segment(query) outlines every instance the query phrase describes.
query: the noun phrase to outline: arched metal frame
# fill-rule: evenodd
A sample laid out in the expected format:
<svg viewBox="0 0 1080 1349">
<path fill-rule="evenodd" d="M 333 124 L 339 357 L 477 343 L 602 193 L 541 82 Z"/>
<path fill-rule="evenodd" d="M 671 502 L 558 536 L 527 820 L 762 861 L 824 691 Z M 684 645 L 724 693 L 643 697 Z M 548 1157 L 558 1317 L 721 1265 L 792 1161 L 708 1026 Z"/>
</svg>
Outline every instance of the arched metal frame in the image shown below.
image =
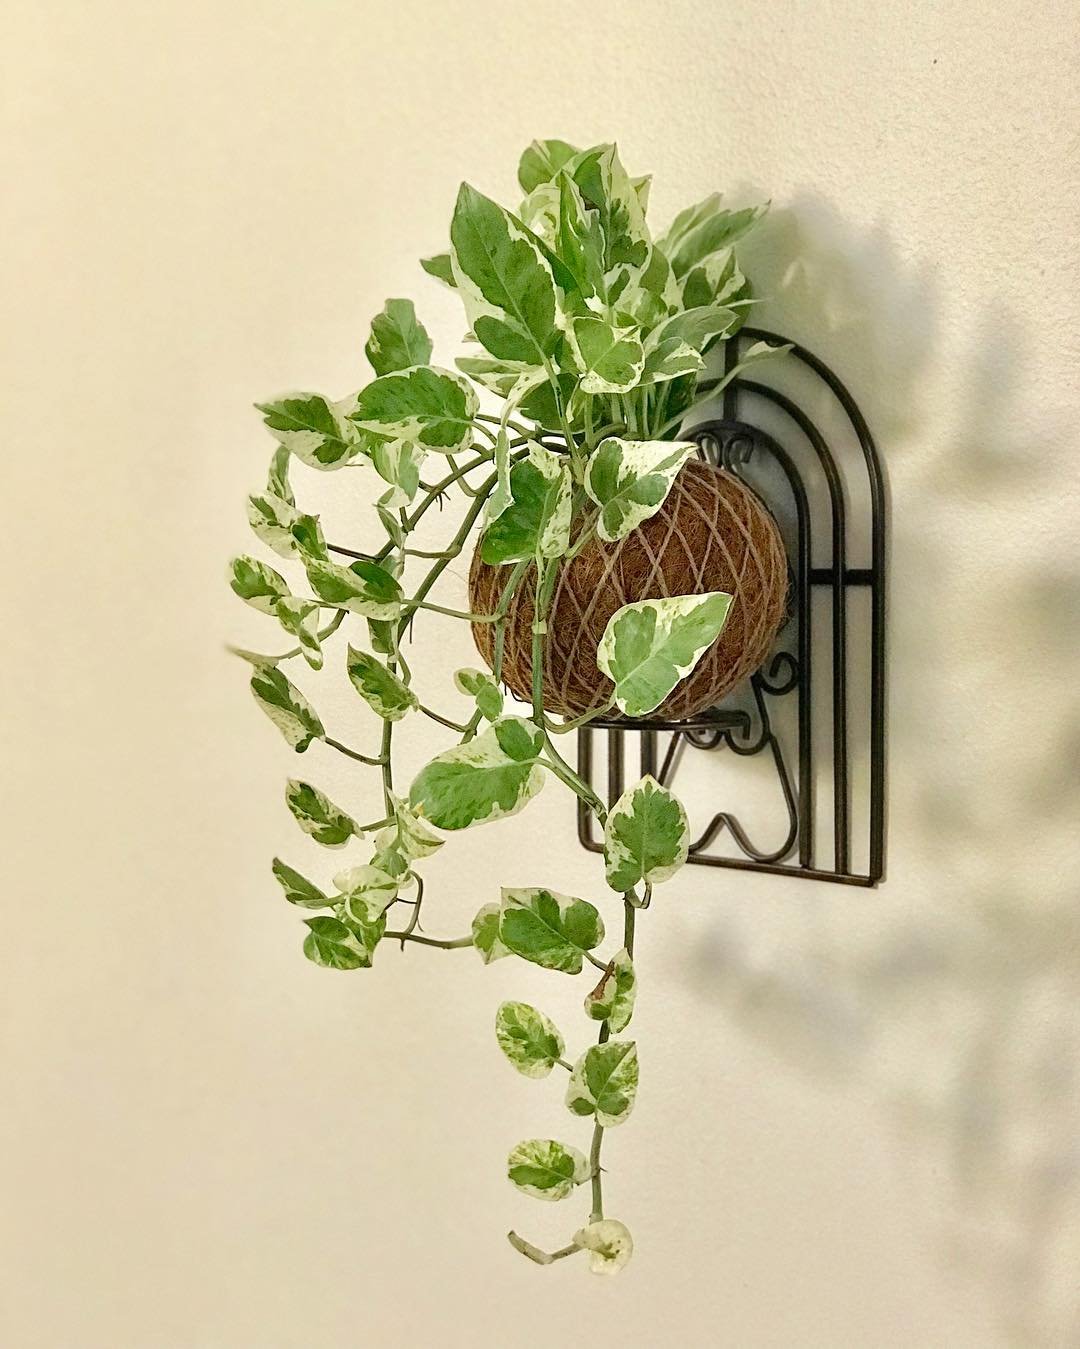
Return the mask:
<svg viewBox="0 0 1080 1349">
<path fill-rule="evenodd" d="M 743 342 L 765 341 L 790 345 L 790 355 L 827 387 L 853 432 L 862 456 L 852 453 L 843 460 L 846 473 L 866 471 L 869 567 L 850 567 L 849 505 L 840 463 L 819 427 L 789 395 L 756 380 L 736 376 L 723 386 L 722 418 L 696 425 L 686 437 L 697 442 L 700 456 L 742 477 L 754 456 L 768 456 L 779 468 L 793 502 L 794 532 L 791 554 L 793 612 L 766 664 L 749 679 L 750 709 L 725 704 L 686 722 L 612 720 L 596 722 L 578 732 L 578 768 L 583 778 L 593 783 L 595 728 L 607 731 L 607 797 L 613 802 L 626 786 L 626 735 L 640 736 L 640 770 L 669 785 L 686 746 L 709 750 L 725 748 L 740 756 L 770 753 L 788 816 L 786 835 L 778 848 L 758 848 L 734 812 L 720 809 L 690 848 L 689 862 L 874 887 L 885 875 L 885 822 L 886 486 L 876 447 L 865 420 L 846 387 L 820 359 L 798 344 L 761 329 L 745 328 L 725 346 L 726 375 L 734 369 Z M 851 771 L 853 740 L 848 709 L 853 648 L 848 605 L 850 589 L 870 589 L 870 628 L 856 637 L 869 647 L 869 707 L 864 743 L 854 746 L 868 758 L 868 804 L 860 816 L 869 828 L 867 871 L 852 870 Z M 833 841 L 831 865 L 817 855 L 815 844 L 815 763 L 813 597 L 825 591 L 831 599 L 831 754 Z M 820 468 L 828 498 L 828 564 L 815 567 L 812 543 L 818 515 L 796 459 L 774 435 L 740 418 L 747 401 L 768 402 L 804 440 Z M 770 701 L 791 696 L 796 699 L 794 760 L 770 718 Z M 578 831 L 582 845 L 600 852 L 592 812 L 579 802 Z M 718 837 L 727 832 L 741 856 L 723 856 L 709 850 Z M 670 736 L 661 760 L 660 736 Z"/>
</svg>

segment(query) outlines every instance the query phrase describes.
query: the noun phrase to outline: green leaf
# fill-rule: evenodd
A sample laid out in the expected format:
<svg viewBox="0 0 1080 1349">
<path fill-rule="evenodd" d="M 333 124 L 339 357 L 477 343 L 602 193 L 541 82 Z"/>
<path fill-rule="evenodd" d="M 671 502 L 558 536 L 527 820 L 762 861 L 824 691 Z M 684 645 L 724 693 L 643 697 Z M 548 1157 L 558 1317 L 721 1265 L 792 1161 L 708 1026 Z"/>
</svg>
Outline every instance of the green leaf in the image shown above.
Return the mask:
<svg viewBox="0 0 1080 1349">
<path fill-rule="evenodd" d="M 301 513 L 289 501 L 269 493 L 261 496 L 253 495 L 248 498 L 248 521 L 256 536 L 281 556 L 288 558 L 326 557 L 327 552 L 318 517 Z"/>
<path fill-rule="evenodd" d="M 609 620 L 597 651 L 597 665 L 615 683 L 615 699 L 622 712 L 631 717 L 640 717 L 654 710 L 693 669 L 723 628 L 732 599 L 723 591 L 631 603 L 618 610 Z"/>
<path fill-rule="evenodd" d="M 701 355 L 689 344 L 677 338 L 669 338 L 647 349 L 640 384 L 645 385 L 676 379 L 681 376 L 695 373 L 703 368 L 705 363 Z"/>
<path fill-rule="evenodd" d="M 660 509 L 679 470 L 696 449 L 692 443 L 675 443 L 668 441 L 629 441 L 607 437 L 589 459 L 585 477 L 585 487 L 588 494 L 601 508 L 597 529 L 602 540 L 613 541 L 622 538 Z"/>
<path fill-rule="evenodd" d="M 607 1021 L 611 1032 L 619 1033 L 628 1025 L 631 1018 L 636 997 L 636 975 L 628 953 L 623 949 L 612 959 L 596 986 L 586 997 L 584 1003 L 586 1013 L 595 1020 Z"/>
<path fill-rule="evenodd" d="M 250 687 L 259 705 L 297 753 L 305 751 L 313 739 L 323 738 L 325 731 L 320 719 L 308 701 L 277 667 L 259 667 L 252 675 Z"/>
<path fill-rule="evenodd" d="M 555 1026 L 543 1013 L 525 1003 L 508 1001 L 500 1005 L 496 1017 L 496 1035 L 500 1048 L 519 1073 L 531 1078 L 547 1077 L 565 1049 L 563 1038 Z"/>
<path fill-rule="evenodd" d="M 477 395 L 471 386 L 454 373 L 430 365 L 382 375 L 361 390 L 349 418 L 373 438 L 393 442 L 411 442 L 442 453 L 455 454 L 471 443 L 473 420 L 478 409 Z"/>
<path fill-rule="evenodd" d="M 540 791 L 544 781 L 543 770 L 535 763 L 539 753 L 536 728 L 516 717 L 504 718 L 470 742 L 451 748 L 430 761 L 413 782 L 410 792 L 410 804 L 439 829 L 454 830 L 516 814 Z M 530 746 L 535 746 L 535 752 L 523 754 Z"/>
<path fill-rule="evenodd" d="M 373 864 L 351 867 L 334 876 L 334 884 L 339 889 L 338 903 L 346 918 L 362 926 L 376 926 L 385 909 L 392 903 L 398 892 L 398 882 L 396 878 Z"/>
<path fill-rule="evenodd" d="M 395 852 L 408 862 L 430 856 L 441 847 L 445 841 L 437 836 L 421 816 L 414 811 L 407 802 L 391 793 L 390 799 L 394 815 L 394 821 L 377 835 L 375 841 L 378 848 Z"/>
<path fill-rule="evenodd" d="M 633 1107 L 637 1092 L 639 1071 L 636 1043 L 629 1041 L 610 1040 L 593 1046 L 578 1059 L 571 1074 L 566 1095 L 566 1103 L 569 1110 L 579 1116 L 595 1115 L 597 1122 L 605 1128 L 612 1128 L 626 1121 Z"/>
<path fill-rule="evenodd" d="M 370 337 L 365 347 L 365 353 L 377 376 L 429 363 L 433 349 L 430 337 L 417 319 L 412 301 L 407 299 L 388 299 L 383 311 L 372 320 Z"/>
<path fill-rule="evenodd" d="M 296 637 L 300 644 L 301 652 L 309 665 L 314 669 L 322 669 L 323 660 L 318 627 L 320 610 L 317 603 L 301 598 L 290 596 L 279 599 L 275 612 L 285 631 Z"/>
<path fill-rule="evenodd" d="M 745 310 L 746 304 L 753 296 L 750 284 L 740 269 L 733 248 L 727 248 L 713 254 L 687 274 L 682 284 L 682 303 L 688 309 L 711 305 L 717 305 Z"/>
<path fill-rule="evenodd" d="M 354 926 L 334 917 L 326 916 L 303 920 L 310 930 L 303 944 L 303 951 L 306 957 L 314 963 L 325 968 L 344 970 L 371 967 L 371 951 L 363 937 Z"/>
<path fill-rule="evenodd" d="M 558 230 L 560 195 L 557 183 L 547 182 L 539 185 L 528 194 L 520 205 L 517 214 L 522 223 L 550 249 L 555 243 Z M 549 263 L 552 257 L 548 256 Z"/>
<path fill-rule="evenodd" d="M 420 265 L 425 272 L 441 281 L 452 289 L 456 289 L 456 281 L 454 277 L 450 253 L 441 253 L 421 260 Z"/>
<path fill-rule="evenodd" d="M 615 1274 L 627 1264 L 633 1254 L 633 1240 L 627 1227 L 621 1222 L 611 1219 L 600 1219 L 591 1222 L 574 1234 L 573 1245 L 590 1252 L 590 1271 L 595 1274 Z"/>
<path fill-rule="evenodd" d="M 572 504 L 572 480 L 565 460 L 535 443 L 530 443 L 528 458 L 518 462 L 510 472 L 511 502 L 505 511 L 486 528 L 481 547 L 481 559 L 490 566 L 536 557 L 561 557 L 569 547 Z"/>
<path fill-rule="evenodd" d="M 330 848 L 338 848 L 344 846 L 354 834 L 360 833 L 353 819 L 330 801 L 322 792 L 305 782 L 295 779 L 289 779 L 286 788 L 286 804 L 302 830 L 324 846 Z"/>
<path fill-rule="evenodd" d="M 500 914 L 500 905 L 490 902 L 479 910 L 472 922 L 473 945 L 480 955 L 482 962 L 486 965 L 511 954 L 499 936 Z"/>
<path fill-rule="evenodd" d="M 541 888 L 503 888 L 499 938 L 511 952 L 545 968 L 573 974 L 580 973 L 585 952 L 594 949 L 604 939 L 604 927 L 597 909 L 586 901 Z"/>
<path fill-rule="evenodd" d="M 673 341 L 685 343 L 698 353 L 705 351 L 716 338 L 730 333 L 737 325 L 738 317 L 736 311 L 714 305 L 689 309 L 674 315 L 663 322 L 651 333 L 647 344 L 650 348 Z"/>
<path fill-rule="evenodd" d="M 557 305 L 556 288 L 551 269 L 536 240 L 509 212 L 467 184 L 461 184 L 451 227 L 453 270 L 472 330 L 481 344 L 496 358 L 542 367 L 554 351 L 560 336 L 556 321 Z"/>
<path fill-rule="evenodd" d="M 492 677 L 486 673 L 472 669 L 459 669 L 454 676 L 455 687 L 461 692 L 473 697 L 477 708 L 482 716 L 488 721 L 495 722 L 502 714 L 504 701 L 502 692 Z"/>
<path fill-rule="evenodd" d="M 623 793 L 609 812 L 604 831 L 605 874 L 608 884 L 619 893 L 626 893 L 641 882 L 652 885 L 665 881 L 675 874 L 686 861 L 689 843 L 689 826 L 685 810 L 677 798 L 651 776 L 647 775 Z"/>
<path fill-rule="evenodd" d="M 347 652 L 347 669 L 350 680 L 356 690 L 381 719 L 392 722 L 400 719 L 419 706 L 417 697 L 398 675 L 375 656 L 350 646 Z"/>
<path fill-rule="evenodd" d="M 644 365 L 644 351 L 635 329 L 619 329 L 600 316 L 574 318 L 572 326 L 572 339 L 581 373 L 581 390 L 590 394 L 624 393 L 635 387 L 639 381 Z"/>
<path fill-rule="evenodd" d="M 386 620 L 368 619 L 367 625 L 370 642 L 374 652 L 381 655 L 390 656 L 394 654 L 396 649 L 396 625 L 391 621 Z"/>
<path fill-rule="evenodd" d="M 576 148 L 559 139 L 533 140 L 523 153 L 519 162 L 517 178 L 523 192 L 530 193 L 543 183 L 550 182 L 571 158 L 580 152 Z"/>
<path fill-rule="evenodd" d="M 230 586 L 233 592 L 258 611 L 270 615 L 274 615 L 279 601 L 290 594 L 287 582 L 275 569 L 250 556 L 241 556 L 232 560 L 229 569 Z"/>
<path fill-rule="evenodd" d="M 555 1140 L 531 1139 L 518 1143 L 509 1154 L 507 1163 L 509 1180 L 522 1192 L 543 1200 L 556 1201 L 567 1197 L 577 1185 L 583 1184 L 591 1176 L 587 1158 L 578 1150 Z"/>
<path fill-rule="evenodd" d="M 390 484 L 393 490 L 381 499 L 380 506 L 397 508 L 411 503 L 420 486 L 420 469 L 428 453 L 423 445 L 408 441 L 379 441 L 372 446 L 371 456 L 375 469 L 383 480 Z M 395 520 L 394 534 L 400 534 L 400 528 Z"/>
<path fill-rule="evenodd" d="M 401 586 L 390 573 L 376 563 L 358 560 L 347 567 L 322 559 L 307 559 L 306 566 L 308 580 L 316 594 L 323 600 L 369 618 L 380 619 L 396 618 L 400 610 L 402 595 Z"/>
<path fill-rule="evenodd" d="M 273 873 L 284 891 L 285 897 L 292 904 L 309 909 L 321 909 L 331 907 L 333 901 L 317 887 L 298 872 L 279 859 L 274 857 L 272 867 Z"/>
<path fill-rule="evenodd" d="M 496 472 L 496 484 L 487 501 L 485 511 L 485 523 L 489 524 L 497 519 L 507 510 L 512 500 L 510 478 L 510 455 L 508 435 L 505 425 L 500 425 L 494 449 Z"/>
<path fill-rule="evenodd" d="M 613 301 L 632 276 L 646 266 L 652 248 L 639 195 L 620 160 L 615 145 L 599 145 L 583 152 L 566 166 L 566 171 L 573 179 L 586 205 L 598 212 L 604 244 L 603 266 L 608 301 Z"/>
<path fill-rule="evenodd" d="M 354 430 L 340 417 L 338 405 L 317 394 L 302 393 L 255 405 L 264 415 L 264 422 L 278 441 L 292 454 L 311 467 L 324 470 L 339 468 L 363 449 L 362 445 Z"/>
</svg>

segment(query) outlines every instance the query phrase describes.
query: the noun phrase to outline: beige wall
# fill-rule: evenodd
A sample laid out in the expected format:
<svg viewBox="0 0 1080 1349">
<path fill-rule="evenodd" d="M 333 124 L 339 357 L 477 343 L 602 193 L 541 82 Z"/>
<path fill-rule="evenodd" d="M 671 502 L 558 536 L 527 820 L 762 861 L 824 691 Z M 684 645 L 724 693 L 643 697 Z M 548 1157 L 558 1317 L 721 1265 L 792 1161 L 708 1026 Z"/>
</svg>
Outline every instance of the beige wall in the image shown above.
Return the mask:
<svg viewBox="0 0 1080 1349">
<path fill-rule="evenodd" d="M 529 1349 L 573 1343 L 874 1349 L 1080 1344 L 1080 1057 L 1077 792 L 1077 209 L 1076 3 L 571 3 L 191 0 L 161 3 L 15 1 L 4 32 L 4 468 L 8 561 L 3 702 L 5 878 L 0 1344 L 11 1349 L 334 1349 L 361 1344 Z M 441 246 L 458 178 L 507 195 L 518 150 L 534 134 L 618 139 L 632 166 L 656 170 L 655 217 L 718 186 L 777 206 L 755 256 L 774 320 L 824 353 L 863 400 L 887 456 L 895 508 L 890 878 L 877 894 L 690 870 L 664 891 L 641 927 L 643 1089 L 635 1120 L 608 1140 L 609 1204 L 638 1235 L 636 1260 L 618 1282 L 597 1282 L 573 1264 L 533 1269 L 505 1246 L 507 1226 L 559 1243 L 576 1215 L 515 1196 L 499 1173 L 504 1149 L 519 1137 L 567 1130 L 557 1090 L 510 1074 L 489 1031 L 497 1001 L 524 995 L 576 1025 L 577 984 L 506 962 L 483 971 L 469 952 L 385 951 L 371 975 L 333 976 L 308 965 L 266 868 L 273 852 L 319 867 L 281 806 L 282 779 L 298 766 L 254 710 L 224 640 L 263 641 L 263 626 L 224 591 L 223 559 L 247 543 L 241 498 L 261 478 L 267 447 L 249 403 L 289 385 L 344 393 L 359 382 L 365 325 L 387 294 L 414 294 L 449 360 L 462 325 L 453 299 L 422 278 L 414 259 Z M 431 928 L 455 933 L 502 880 L 597 894 L 597 865 L 572 843 L 570 804 L 551 788 L 523 818 L 465 836 L 432 869 Z M 368 485 L 348 476 L 312 486 L 335 535 L 358 539 Z M 428 688 L 468 655 L 460 635 L 437 622 L 420 673 Z M 317 746 L 303 767 L 361 811 L 365 787 Z M 370 730 L 341 688 L 319 704 L 354 739 Z"/>
</svg>

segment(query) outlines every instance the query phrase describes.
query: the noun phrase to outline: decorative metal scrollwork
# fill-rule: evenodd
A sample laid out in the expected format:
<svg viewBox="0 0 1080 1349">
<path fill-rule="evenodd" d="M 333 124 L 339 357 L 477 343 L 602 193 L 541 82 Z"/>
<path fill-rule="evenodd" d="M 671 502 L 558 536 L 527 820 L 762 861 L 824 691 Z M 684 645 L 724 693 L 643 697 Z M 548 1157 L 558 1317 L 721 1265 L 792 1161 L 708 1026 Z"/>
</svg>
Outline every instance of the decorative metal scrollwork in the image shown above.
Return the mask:
<svg viewBox="0 0 1080 1349">
<path fill-rule="evenodd" d="M 763 846 L 731 807 L 716 810 L 689 850 L 691 862 L 872 887 L 885 875 L 885 693 L 886 489 L 879 458 L 866 422 L 848 391 L 822 360 L 793 343 L 789 354 L 774 363 L 793 371 L 810 385 L 797 392 L 737 376 L 723 387 L 722 415 L 690 430 L 702 457 L 741 477 L 768 503 L 782 525 L 792 573 L 791 614 L 767 663 L 719 706 L 690 721 L 595 722 L 578 733 L 578 771 L 595 786 L 596 737 L 607 736 L 607 796 L 613 801 L 626 786 L 626 736 L 639 735 L 640 770 L 670 785 L 686 750 L 728 750 L 737 757 L 768 755 L 787 817 L 773 846 Z M 787 342 L 772 332 L 747 328 L 726 345 L 727 374 L 734 368 L 742 342 Z M 829 860 L 818 858 L 819 797 L 826 797 L 832 837 Z M 579 804 L 579 836 L 586 849 L 599 850 L 591 811 Z M 794 701 L 791 733 L 776 724 L 772 704 Z M 828 695 L 814 679 L 822 645 L 827 649 Z M 869 595 L 868 611 L 853 617 L 854 595 Z M 859 684 L 859 722 L 852 718 L 852 684 Z M 853 804 L 853 763 L 863 790 Z M 830 742 L 825 768 L 818 762 L 822 740 Z M 821 641 L 822 609 L 827 609 L 828 642 Z M 730 852 L 715 850 L 727 838 Z M 862 552 L 862 566 L 850 564 Z"/>
</svg>

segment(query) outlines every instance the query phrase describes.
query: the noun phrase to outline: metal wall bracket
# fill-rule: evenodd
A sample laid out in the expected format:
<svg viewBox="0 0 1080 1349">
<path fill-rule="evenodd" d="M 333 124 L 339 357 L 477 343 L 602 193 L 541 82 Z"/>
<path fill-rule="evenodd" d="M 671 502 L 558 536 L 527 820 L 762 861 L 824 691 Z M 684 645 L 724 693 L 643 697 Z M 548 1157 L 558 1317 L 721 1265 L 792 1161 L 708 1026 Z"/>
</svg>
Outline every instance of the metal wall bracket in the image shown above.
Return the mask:
<svg viewBox="0 0 1080 1349">
<path fill-rule="evenodd" d="M 770 845 L 756 843 L 730 802 L 721 802 L 690 848 L 689 862 L 872 887 L 883 878 L 885 857 L 885 720 L 886 486 L 876 447 L 861 412 L 840 380 L 819 358 L 795 343 L 788 354 L 760 366 L 771 373 L 769 384 L 737 376 L 723 387 L 722 417 L 696 425 L 689 433 L 702 457 L 738 475 L 761 496 L 781 524 L 792 572 L 791 613 L 766 664 L 719 706 L 690 721 L 597 721 L 578 733 L 578 771 L 612 802 L 627 786 L 627 736 L 638 736 L 639 769 L 671 787 L 687 748 L 767 757 L 786 812 Z M 743 343 L 787 341 L 775 333 L 745 328 L 725 346 L 726 373 L 733 369 Z M 600 852 L 591 810 L 578 803 L 578 833 L 584 847 Z M 597 780 L 597 740 L 606 736 L 607 782 Z M 832 837 L 819 847 L 822 832 Z"/>
</svg>

